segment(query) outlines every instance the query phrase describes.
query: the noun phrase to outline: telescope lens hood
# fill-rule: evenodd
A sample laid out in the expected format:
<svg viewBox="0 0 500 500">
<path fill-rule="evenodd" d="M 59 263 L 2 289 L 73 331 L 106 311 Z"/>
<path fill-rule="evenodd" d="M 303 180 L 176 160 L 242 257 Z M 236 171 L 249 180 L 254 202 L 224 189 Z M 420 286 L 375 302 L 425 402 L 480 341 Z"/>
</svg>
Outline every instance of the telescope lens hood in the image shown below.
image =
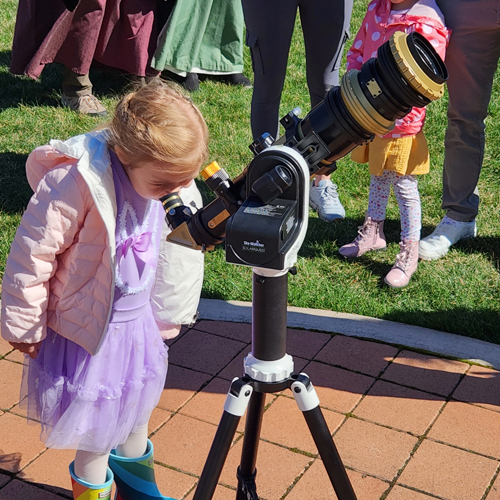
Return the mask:
<svg viewBox="0 0 500 500">
<path fill-rule="evenodd" d="M 413 107 L 424 107 L 444 94 L 444 84 L 448 76 L 446 66 L 428 40 L 423 36 L 415 32 L 408 34 L 397 32 L 377 50 L 377 57 L 365 62 L 359 71 L 353 69 L 346 72 L 341 81 L 340 87 L 333 87 L 326 95 L 324 101 L 313 109 L 301 122 L 297 135 L 297 142 L 312 134 L 316 134 L 324 143 L 332 154 L 322 162 L 332 162 L 345 155 L 357 146 L 370 140 L 376 134 L 383 136 L 393 129 L 395 120 L 405 117 Z"/>
<path fill-rule="evenodd" d="M 424 36 L 416 32 L 412 32 L 406 39 L 406 41 L 408 48 L 419 68 L 423 70 L 427 76 L 433 80 L 437 84 L 442 85 L 448 80 L 448 72 L 446 66 L 432 46 Z"/>
</svg>

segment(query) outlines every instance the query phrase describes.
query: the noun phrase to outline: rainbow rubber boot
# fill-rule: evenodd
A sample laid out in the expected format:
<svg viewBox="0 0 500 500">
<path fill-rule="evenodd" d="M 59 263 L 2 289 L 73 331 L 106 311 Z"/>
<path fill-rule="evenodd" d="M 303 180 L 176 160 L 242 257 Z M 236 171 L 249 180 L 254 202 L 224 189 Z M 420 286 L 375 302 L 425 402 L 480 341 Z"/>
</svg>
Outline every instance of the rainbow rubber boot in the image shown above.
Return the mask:
<svg viewBox="0 0 500 500">
<path fill-rule="evenodd" d="M 69 467 L 71 477 L 74 500 L 111 500 L 111 491 L 113 480 L 113 474 L 109 467 L 107 470 L 106 481 L 104 484 L 98 485 L 86 482 L 76 476 L 74 470 L 74 462 L 72 462 Z"/>
<path fill-rule="evenodd" d="M 156 483 L 154 469 L 153 446 L 152 442 L 148 438 L 146 452 L 142 457 L 136 458 L 127 458 L 116 455 L 116 450 L 112 450 L 109 459 L 109 466 L 114 474 L 114 478 L 117 490 L 115 500 L 175 500 L 161 494 Z"/>
</svg>

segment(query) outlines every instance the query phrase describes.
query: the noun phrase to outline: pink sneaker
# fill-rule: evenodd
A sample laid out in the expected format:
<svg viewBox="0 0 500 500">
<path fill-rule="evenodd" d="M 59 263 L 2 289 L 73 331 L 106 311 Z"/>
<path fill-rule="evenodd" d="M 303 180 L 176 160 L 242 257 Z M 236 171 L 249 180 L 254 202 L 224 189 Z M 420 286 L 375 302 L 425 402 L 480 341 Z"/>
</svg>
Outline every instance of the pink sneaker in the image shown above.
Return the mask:
<svg viewBox="0 0 500 500">
<path fill-rule="evenodd" d="M 404 242 L 400 242 L 400 253 L 396 256 L 396 260 L 395 264 L 384 279 L 385 283 L 393 288 L 400 288 L 406 286 L 409 282 L 410 279 L 416 270 L 418 265 L 418 249 L 419 241 L 410 241 Z"/>
<path fill-rule="evenodd" d="M 339 249 L 339 253 L 346 258 L 354 258 L 359 257 L 369 251 L 376 250 L 386 250 L 386 241 L 383 229 L 384 221 L 374 221 L 368 216 L 362 226 L 358 227 L 358 235 L 355 240 L 351 243 L 343 246 Z"/>
</svg>

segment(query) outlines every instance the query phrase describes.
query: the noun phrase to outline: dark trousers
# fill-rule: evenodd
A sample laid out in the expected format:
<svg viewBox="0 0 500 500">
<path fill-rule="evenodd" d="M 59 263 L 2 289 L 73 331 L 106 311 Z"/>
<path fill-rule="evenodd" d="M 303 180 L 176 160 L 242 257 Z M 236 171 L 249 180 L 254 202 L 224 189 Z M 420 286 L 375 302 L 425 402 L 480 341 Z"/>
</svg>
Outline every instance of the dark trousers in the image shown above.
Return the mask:
<svg viewBox="0 0 500 500">
<path fill-rule="evenodd" d="M 485 138 L 485 120 L 491 96 L 493 79 L 500 56 L 500 0 L 436 0 L 443 12 L 447 25 L 452 31 L 451 37 L 445 60 L 449 73 L 449 78 L 447 83 L 449 96 L 448 125 L 445 137 L 445 156 L 443 172 L 443 192 L 442 207 L 452 219 L 466 222 L 474 220 L 478 212 L 479 196 L 477 185 L 484 158 Z"/>
<path fill-rule="evenodd" d="M 254 75 L 254 83 L 251 110 L 251 126 L 254 139 L 266 131 L 276 138 L 278 133 L 280 100 L 286 73 L 289 50 L 297 13 L 299 9 L 305 45 L 307 82 L 312 107 L 319 103 L 330 88 L 339 83 L 339 70 L 344 44 L 349 34 L 349 25 L 352 9 L 352 0 L 242 0 L 245 21 L 247 32 L 247 43 L 251 52 Z"/>
<path fill-rule="evenodd" d="M 92 84 L 88 74 L 80 75 L 74 72 L 65 66 L 63 66 L 63 85 L 62 83 L 63 94 L 69 97 L 79 97 L 92 94 Z"/>
</svg>

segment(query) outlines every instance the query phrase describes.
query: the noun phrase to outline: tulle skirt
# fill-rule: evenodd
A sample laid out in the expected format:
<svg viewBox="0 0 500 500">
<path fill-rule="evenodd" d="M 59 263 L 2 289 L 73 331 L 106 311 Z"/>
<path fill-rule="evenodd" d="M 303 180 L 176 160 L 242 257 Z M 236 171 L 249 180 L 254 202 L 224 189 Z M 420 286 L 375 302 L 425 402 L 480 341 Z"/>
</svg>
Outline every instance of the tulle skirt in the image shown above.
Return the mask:
<svg viewBox="0 0 500 500">
<path fill-rule="evenodd" d="M 168 347 L 163 343 L 149 306 L 143 315 L 130 321 L 110 323 L 102 345 L 98 353 L 93 357 L 82 347 L 50 330 L 42 343 L 39 356 L 34 360 L 28 358 L 24 368 L 21 398 L 27 410 L 28 418 L 38 420 L 42 425 L 41 440 L 49 447 L 63 449 L 80 449 L 92 452 L 105 453 L 125 442 L 131 432 L 147 423 L 154 408 L 158 402 L 164 386 L 168 363 Z"/>
</svg>

